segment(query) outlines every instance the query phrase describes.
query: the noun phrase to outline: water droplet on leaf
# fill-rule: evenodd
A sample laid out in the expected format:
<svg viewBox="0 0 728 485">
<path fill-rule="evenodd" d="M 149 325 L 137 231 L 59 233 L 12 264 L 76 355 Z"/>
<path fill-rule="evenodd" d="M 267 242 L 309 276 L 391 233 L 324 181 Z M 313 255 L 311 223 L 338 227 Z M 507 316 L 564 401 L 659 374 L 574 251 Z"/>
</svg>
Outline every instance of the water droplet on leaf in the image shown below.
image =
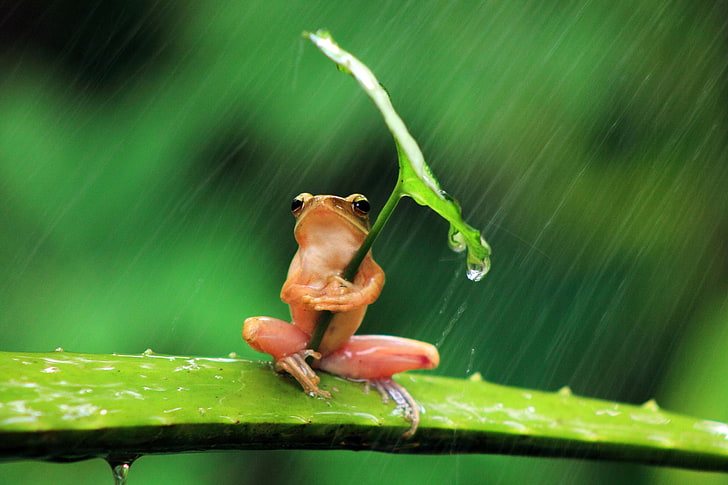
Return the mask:
<svg viewBox="0 0 728 485">
<path fill-rule="evenodd" d="M 474 382 L 483 382 L 484 380 L 481 373 L 476 371 L 475 373 L 471 374 L 468 378 L 469 381 Z"/>
<path fill-rule="evenodd" d="M 470 280 L 475 282 L 479 281 L 483 278 L 487 271 L 486 265 L 479 264 L 475 265 L 468 262 L 468 266 L 467 270 L 466 275 Z"/>
<path fill-rule="evenodd" d="M 654 411 L 658 411 L 661 409 L 660 408 L 655 399 L 651 399 L 642 404 L 643 408 Z"/>
<path fill-rule="evenodd" d="M 490 261 L 488 257 L 481 259 L 474 255 L 472 251 L 468 250 L 467 269 L 467 277 L 472 281 L 478 282 L 487 274 L 490 269 Z"/>
</svg>

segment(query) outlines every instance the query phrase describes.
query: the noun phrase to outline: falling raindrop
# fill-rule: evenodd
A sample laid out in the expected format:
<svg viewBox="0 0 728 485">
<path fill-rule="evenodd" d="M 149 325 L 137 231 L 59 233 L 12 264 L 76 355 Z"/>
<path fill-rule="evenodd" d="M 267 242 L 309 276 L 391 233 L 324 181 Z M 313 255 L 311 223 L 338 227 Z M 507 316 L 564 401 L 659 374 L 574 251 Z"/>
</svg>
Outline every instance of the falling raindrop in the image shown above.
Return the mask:
<svg viewBox="0 0 728 485">
<path fill-rule="evenodd" d="M 475 347 L 470 348 L 470 354 L 465 374 L 467 376 L 471 375 L 475 357 Z"/>
</svg>

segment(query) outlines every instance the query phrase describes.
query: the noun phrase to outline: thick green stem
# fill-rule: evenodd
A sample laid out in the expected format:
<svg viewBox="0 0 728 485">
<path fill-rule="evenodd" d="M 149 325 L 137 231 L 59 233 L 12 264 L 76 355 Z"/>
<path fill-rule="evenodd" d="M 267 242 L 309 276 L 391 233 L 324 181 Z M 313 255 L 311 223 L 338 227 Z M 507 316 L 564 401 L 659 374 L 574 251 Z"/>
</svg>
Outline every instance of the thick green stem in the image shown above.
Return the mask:
<svg viewBox="0 0 728 485">
<path fill-rule="evenodd" d="M 361 263 L 391 216 L 403 194 L 401 190 L 401 183 L 398 182 L 377 218 L 368 235 L 344 271 L 342 277 L 349 281 L 353 281 Z M 319 346 L 324 335 L 333 317 L 333 313 L 329 312 L 323 312 L 315 331 L 309 344 L 309 348 L 316 350 Z"/>
<path fill-rule="evenodd" d="M 399 182 L 394 188 L 388 199 L 377 218 L 369 233 L 349 264 L 344 271 L 343 276 L 346 280 L 353 281 L 360 265 L 367 253 L 370 251 L 373 244 L 388 221 L 403 195 L 401 189 L 401 185 Z"/>
<path fill-rule="evenodd" d="M 36 459 L 64 461 L 111 456 L 113 462 L 146 454 L 232 449 L 337 449 L 385 451 L 400 453 L 489 453 L 616 460 L 728 472 L 728 424 L 687 417 L 664 411 L 653 402 L 637 406 L 575 396 L 566 389 L 556 393 L 527 390 L 493 384 L 472 378 L 467 380 L 406 373 L 396 377 L 416 398 L 424 411 L 418 432 L 409 440 L 401 437 L 410 424 L 375 392 L 363 393 L 363 386 L 322 372 L 320 385 L 336 394 L 336 400 L 315 399 L 305 395 L 290 377 L 272 372 L 270 364 L 240 360 L 141 355 L 136 356 L 51 353 L 0 352 L 0 461 Z"/>
</svg>

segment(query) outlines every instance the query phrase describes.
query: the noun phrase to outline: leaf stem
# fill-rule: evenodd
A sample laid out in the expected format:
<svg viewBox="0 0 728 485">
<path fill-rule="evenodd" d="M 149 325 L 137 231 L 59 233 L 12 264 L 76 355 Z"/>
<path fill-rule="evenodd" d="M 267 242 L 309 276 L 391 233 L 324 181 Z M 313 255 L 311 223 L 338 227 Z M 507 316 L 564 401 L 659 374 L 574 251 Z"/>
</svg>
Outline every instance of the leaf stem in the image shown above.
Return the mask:
<svg viewBox="0 0 728 485">
<path fill-rule="evenodd" d="M 352 281 L 356 274 L 361 263 L 384 227 L 388 221 L 403 195 L 401 188 L 401 183 L 398 182 L 378 216 L 375 222 L 364 241 L 345 270 L 342 276 L 348 281 Z"/>
<path fill-rule="evenodd" d="M 382 209 L 364 241 L 352 259 L 343 272 L 342 277 L 349 281 L 353 281 L 363 260 L 391 216 L 399 201 L 404 194 L 401 189 L 401 179 L 399 179 L 397 184 L 393 189 L 387 201 Z M 310 349 L 317 350 L 326 331 L 333 317 L 333 313 L 327 311 L 322 313 L 311 340 L 309 344 Z"/>
</svg>

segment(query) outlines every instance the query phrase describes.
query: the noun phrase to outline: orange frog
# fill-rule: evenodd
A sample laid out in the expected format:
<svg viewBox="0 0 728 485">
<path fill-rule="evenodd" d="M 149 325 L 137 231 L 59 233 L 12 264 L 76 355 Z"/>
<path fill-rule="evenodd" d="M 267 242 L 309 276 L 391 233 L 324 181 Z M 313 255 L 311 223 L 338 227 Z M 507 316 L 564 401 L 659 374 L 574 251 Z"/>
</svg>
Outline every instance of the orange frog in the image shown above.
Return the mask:
<svg viewBox="0 0 728 485">
<path fill-rule="evenodd" d="M 290 373 L 309 395 L 329 398 L 332 394 L 319 388 L 320 379 L 306 361 L 307 356 L 313 357 L 313 367 L 353 380 L 365 380 L 377 388 L 385 401 L 390 397 L 401 407 L 411 426 L 404 436 L 413 436 L 419 422 L 419 406 L 404 388 L 390 378 L 393 374 L 416 369 L 433 369 L 439 364 L 439 353 L 433 345 L 420 341 L 385 335 L 354 335 L 363 320 L 367 307 L 379 297 L 384 283 L 384 273 L 369 252 L 363 260 L 353 282 L 349 282 L 341 276 L 368 233 L 370 204 L 363 195 L 354 194 L 345 198 L 329 195 L 313 195 L 304 193 L 295 198 L 291 209 L 296 219 L 294 234 L 299 248 L 292 261 L 280 297 L 289 305 L 292 321 L 288 322 L 270 317 L 251 317 L 244 322 L 243 337 L 253 349 L 274 356 L 276 371 Z M 323 311 L 334 313 L 317 351 L 307 348 Z"/>
</svg>

